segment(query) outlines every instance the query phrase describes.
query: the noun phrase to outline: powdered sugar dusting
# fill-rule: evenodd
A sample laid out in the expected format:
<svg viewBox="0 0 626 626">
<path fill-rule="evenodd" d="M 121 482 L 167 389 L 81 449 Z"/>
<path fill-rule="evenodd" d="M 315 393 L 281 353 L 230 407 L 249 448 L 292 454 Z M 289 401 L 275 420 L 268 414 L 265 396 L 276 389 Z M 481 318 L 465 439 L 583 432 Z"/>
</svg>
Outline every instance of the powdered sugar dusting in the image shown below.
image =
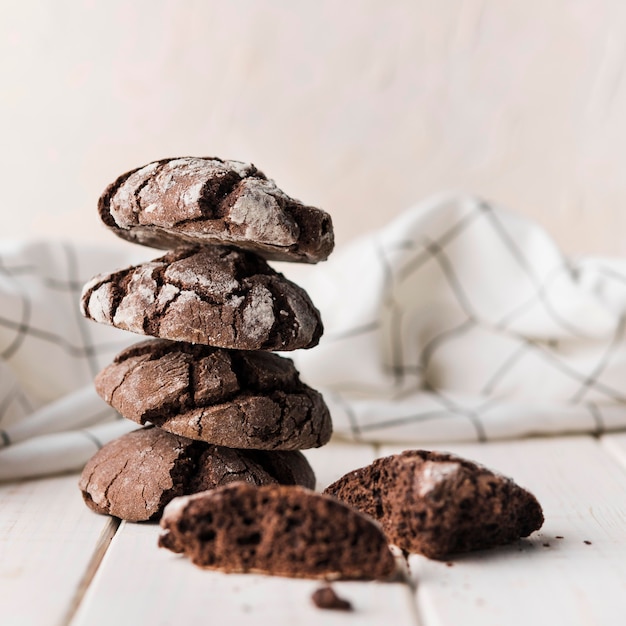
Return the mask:
<svg viewBox="0 0 626 626">
<path fill-rule="evenodd" d="M 267 192 L 268 181 L 253 179 L 245 179 L 240 188 L 240 194 L 228 215 L 228 220 L 232 223 L 244 226 L 244 237 L 263 243 L 282 246 L 289 246 L 297 242 L 299 234 L 299 228 L 294 219 L 283 210 L 275 197 Z"/>
<path fill-rule="evenodd" d="M 113 295 L 112 292 L 112 285 L 109 283 L 105 283 L 99 288 L 93 291 L 90 297 L 86 311 L 93 320 L 100 323 L 110 323 L 112 314 L 111 308 Z"/>
<path fill-rule="evenodd" d="M 239 287 L 239 283 L 227 270 L 216 263 L 212 264 L 202 264 L 197 262 L 196 258 L 192 257 L 172 263 L 165 272 L 165 278 L 169 281 L 173 281 L 188 288 L 199 287 L 203 288 L 214 296 L 219 295 L 223 297 L 229 294 Z"/>
<path fill-rule="evenodd" d="M 152 277 L 154 269 L 159 265 L 155 263 L 149 263 L 138 267 L 132 275 L 128 288 L 128 293 L 122 300 L 115 313 L 113 323 L 118 327 L 135 332 L 143 332 L 143 324 L 146 309 L 155 303 L 158 286 L 154 278 Z"/>
<path fill-rule="evenodd" d="M 440 462 L 426 461 L 423 466 L 419 475 L 420 479 L 418 490 L 419 495 L 423 496 L 434 489 L 441 483 L 459 471 L 461 467 L 460 463 L 456 462 Z"/>
<path fill-rule="evenodd" d="M 256 285 L 252 288 L 248 304 L 244 307 L 242 315 L 247 333 L 247 335 L 255 340 L 259 340 L 268 336 L 275 321 L 273 298 L 271 293 L 268 289 L 261 285 Z"/>
<path fill-rule="evenodd" d="M 160 291 L 157 298 L 157 305 L 161 308 L 170 302 L 180 293 L 180 289 L 175 286 L 170 284 L 166 284 Z"/>
</svg>

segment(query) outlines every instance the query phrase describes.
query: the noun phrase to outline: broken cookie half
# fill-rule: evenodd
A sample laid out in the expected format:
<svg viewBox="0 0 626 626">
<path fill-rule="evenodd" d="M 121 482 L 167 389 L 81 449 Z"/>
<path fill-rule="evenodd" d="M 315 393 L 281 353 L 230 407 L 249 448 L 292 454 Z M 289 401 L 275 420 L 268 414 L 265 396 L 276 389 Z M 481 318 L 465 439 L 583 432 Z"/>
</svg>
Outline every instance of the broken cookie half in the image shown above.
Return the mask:
<svg viewBox="0 0 626 626">
<path fill-rule="evenodd" d="M 159 539 L 159 545 L 188 557 L 198 566 L 229 572 L 253 572 L 293 577 L 333 579 L 388 579 L 396 570 L 395 560 L 379 527 L 374 521 L 333 498 L 296 486 L 269 485 L 257 487 L 244 483 L 234 483 L 214 490 L 174 499 L 165 509 L 161 522 L 164 532 Z"/>
<path fill-rule="evenodd" d="M 409 449 L 403 453 L 378 459 L 368 466 L 350 472 L 326 488 L 325 493 L 333 496 L 379 521 L 390 542 L 409 552 L 420 553 L 431 558 L 442 559 L 456 553 L 488 548 L 508 543 L 529 535 L 543 524 L 542 508 L 534 496 L 511 480 L 480 465 L 451 454 Z"/>
</svg>

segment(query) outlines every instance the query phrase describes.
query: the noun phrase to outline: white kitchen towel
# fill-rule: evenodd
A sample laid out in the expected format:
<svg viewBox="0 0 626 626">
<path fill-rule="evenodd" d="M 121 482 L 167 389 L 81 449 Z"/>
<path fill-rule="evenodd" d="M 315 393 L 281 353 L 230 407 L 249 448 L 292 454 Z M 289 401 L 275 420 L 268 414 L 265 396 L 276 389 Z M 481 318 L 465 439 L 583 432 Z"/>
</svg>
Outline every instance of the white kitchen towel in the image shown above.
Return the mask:
<svg viewBox="0 0 626 626">
<path fill-rule="evenodd" d="M 92 381 L 94 375 L 111 360 L 119 350 L 137 340 L 136 335 L 90 322 L 81 316 L 78 305 L 82 285 L 95 274 L 150 257 L 152 251 L 130 245 L 122 249 L 106 249 L 51 242 L 1 242 L 0 247 L 0 481 L 79 469 L 104 442 L 136 428 L 136 424 L 122 418 L 94 393 Z"/>
<path fill-rule="evenodd" d="M 332 413 L 335 431 L 356 440 L 377 442 L 392 441 L 409 445 L 444 441 L 486 441 L 494 439 L 573 432 L 596 433 L 626 427 L 626 348 L 624 318 L 626 311 L 626 259 L 565 258 L 548 235 L 537 224 L 475 197 L 450 193 L 429 198 L 373 234 L 337 252 L 321 267 L 284 268 L 307 290 L 322 313 L 326 331 L 318 347 L 293 355 L 307 383 L 323 390 Z"/>
<path fill-rule="evenodd" d="M 538 225 L 480 199 L 462 194 L 443 194 L 420 203 L 382 229 L 335 252 L 327 262 L 318 265 L 276 264 L 278 268 L 304 287 L 321 311 L 326 330 L 318 348 L 285 354 L 295 360 L 304 380 L 322 391 L 330 407 L 337 436 L 359 441 L 400 442 L 409 447 L 451 441 L 472 441 L 569 432 L 597 433 L 626 427 L 626 343 L 623 324 L 626 311 L 626 260 L 593 258 L 567 259 Z M 121 418 L 92 391 L 91 379 L 121 349 L 141 337 L 82 319 L 77 306 L 81 287 L 93 275 L 157 256 L 160 252 L 132 245 L 102 250 L 67 244 L 44 242 L 0 245 L 0 481 L 80 468 L 102 443 L 137 426 Z"/>
</svg>

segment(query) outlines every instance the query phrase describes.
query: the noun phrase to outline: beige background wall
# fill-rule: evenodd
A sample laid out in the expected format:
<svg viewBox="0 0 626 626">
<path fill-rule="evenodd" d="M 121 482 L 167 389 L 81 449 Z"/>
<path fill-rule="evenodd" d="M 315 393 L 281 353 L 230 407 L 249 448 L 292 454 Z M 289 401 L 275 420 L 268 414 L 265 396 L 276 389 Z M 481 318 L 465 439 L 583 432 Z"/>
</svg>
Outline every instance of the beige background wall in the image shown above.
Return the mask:
<svg viewBox="0 0 626 626">
<path fill-rule="evenodd" d="M 194 154 L 251 160 L 291 194 L 333 213 L 339 243 L 382 223 L 428 193 L 453 187 L 479 193 L 541 221 L 568 251 L 626 255 L 626 4 L 623 0 L 230 0 L 224 3 L 213 0 L 2 0 L 0 24 L 0 237 L 53 236 L 116 243 L 96 219 L 95 202 L 103 187 L 124 170 L 164 156 Z"/>
</svg>

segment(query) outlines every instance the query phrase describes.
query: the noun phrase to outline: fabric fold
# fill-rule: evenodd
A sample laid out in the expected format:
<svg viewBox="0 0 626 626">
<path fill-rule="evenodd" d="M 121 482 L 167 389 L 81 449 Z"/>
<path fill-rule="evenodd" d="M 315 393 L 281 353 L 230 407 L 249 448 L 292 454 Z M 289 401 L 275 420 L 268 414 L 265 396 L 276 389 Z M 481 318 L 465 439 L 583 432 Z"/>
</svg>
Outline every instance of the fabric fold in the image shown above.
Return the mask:
<svg viewBox="0 0 626 626">
<path fill-rule="evenodd" d="M 273 264 L 305 289 L 322 314 L 325 332 L 318 347 L 285 354 L 294 359 L 304 381 L 323 392 L 331 410 L 336 436 L 351 440 L 445 447 L 447 441 L 478 441 L 566 433 L 597 433 L 626 428 L 626 259 L 567 258 L 539 225 L 482 199 L 451 192 L 426 199 L 382 228 L 336 251 L 328 261 L 315 265 Z M 83 319 L 78 309 L 81 286 L 93 276 L 157 256 L 157 252 L 136 247 L 101 249 L 52 242 L 0 243 L 0 481 L 79 469 L 101 444 L 137 426 L 117 416 L 93 391 L 92 378 L 119 350 L 143 338 Z"/>
</svg>

